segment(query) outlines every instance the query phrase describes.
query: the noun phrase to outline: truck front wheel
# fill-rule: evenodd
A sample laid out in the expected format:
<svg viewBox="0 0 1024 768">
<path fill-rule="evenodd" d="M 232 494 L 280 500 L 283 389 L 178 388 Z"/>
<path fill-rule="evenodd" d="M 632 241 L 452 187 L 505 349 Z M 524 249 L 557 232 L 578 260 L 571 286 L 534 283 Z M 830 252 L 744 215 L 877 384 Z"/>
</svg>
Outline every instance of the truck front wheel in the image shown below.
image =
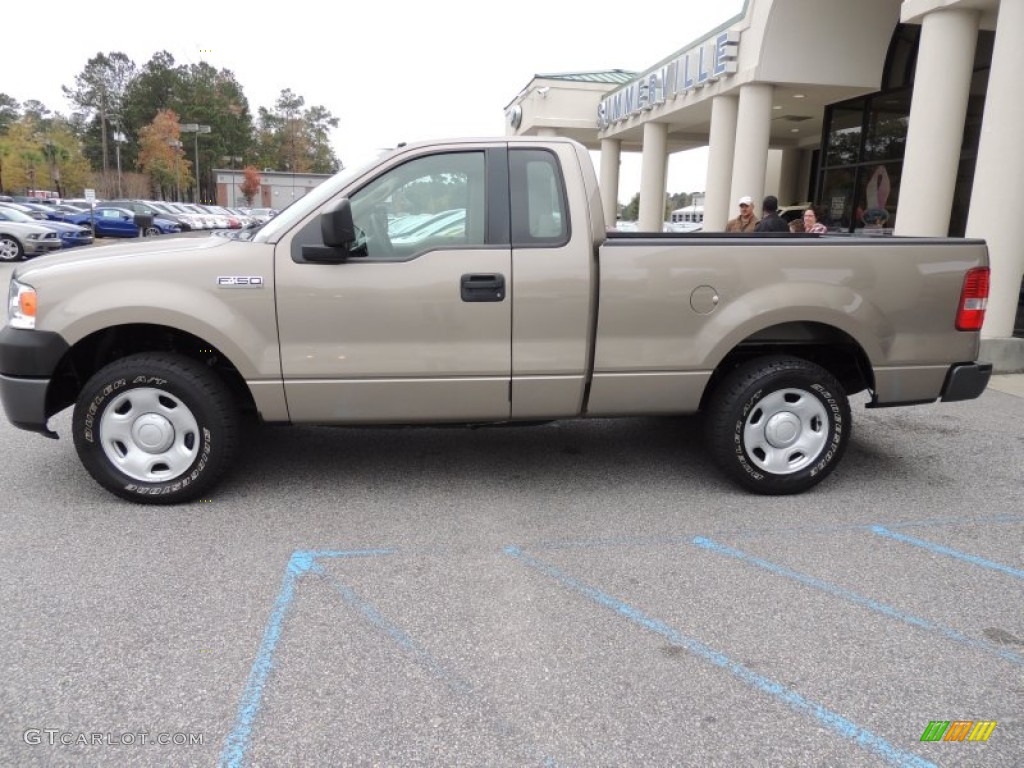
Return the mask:
<svg viewBox="0 0 1024 768">
<path fill-rule="evenodd" d="M 75 405 L 73 420 L 74 443 L 82 463 L 97 482 L 118 496 L 137 502 L 163 504 L 181 503 L 200 497 L 211 488 L 229 464 L 238 442 L 239 420 L 228 386 L 208 367 L 186 356 L 170 353 L 140 353 L 121 359 L 101 369 L 86 383 Z"/>
<path fill-rule="evenodd" d="M 707 434 L 714 458 L 727 475 L 747 489 L 769 495 L 799 493 L 812 487 L 825 478 L 840 461 L 851 436 L 851 419 L 848 399 L 841 385 L 828 371 L 813 363 L 797 358 L 770 356 L 748 361 L 729 374 L 720 384 L 711 398 L 706 420 Z"/>
</svg>

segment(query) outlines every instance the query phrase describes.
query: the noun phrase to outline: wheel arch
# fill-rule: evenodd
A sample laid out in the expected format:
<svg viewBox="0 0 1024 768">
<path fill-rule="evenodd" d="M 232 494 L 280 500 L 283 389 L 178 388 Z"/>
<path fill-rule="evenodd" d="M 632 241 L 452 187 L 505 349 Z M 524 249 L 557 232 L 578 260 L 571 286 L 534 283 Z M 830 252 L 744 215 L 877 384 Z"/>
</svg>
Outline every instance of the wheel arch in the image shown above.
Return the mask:
<svg viewBox="0 0 1024 768">
<path fill-rule="evenodd" d="M 227 385 L 242 412 L 256 412 L 257 408 L 251 392 L 237 366 L 219 349 L 202 338 L 177 328 L 160 325 L 139 323 L 113 326 L 90 333 L 72 345 L 59 362 L 52 376 L 46 399 L 46 412 L 47 418 L 73 404 L 81 390 L 91 376 L 108 364 L 129 355 L 142 352 L 173 352 L 185 355 L 210 367 Z"/>
<path fill-rule="evenodd" d="M 804 359 L 821 366 L 839 381 L 848 395 L 875 387 L 874 375 L 869 356 L 856 339 L 841 329 L 825 323 L 809 321 L 797 321 L 776 324 L 754 332 L 735 344 L 718 363 L 706 385 L 699 406 L 704 408 L 718 385 L 730 372 L 749 360 L 766 355 L 782 355 Z"/>
</svg>

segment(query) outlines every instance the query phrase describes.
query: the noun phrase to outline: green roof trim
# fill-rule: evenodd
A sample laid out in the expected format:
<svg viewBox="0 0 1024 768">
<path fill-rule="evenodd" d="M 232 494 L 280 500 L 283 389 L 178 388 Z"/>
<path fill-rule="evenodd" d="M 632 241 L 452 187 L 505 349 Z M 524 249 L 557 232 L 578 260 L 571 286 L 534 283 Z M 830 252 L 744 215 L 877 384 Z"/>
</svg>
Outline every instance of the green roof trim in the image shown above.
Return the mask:
<svg viewBox="0 0 1024 768">
<path fill-rule="evenodd" d="M 609 84 L 626 84 L 636 77 L 637 73 L 618 69 L 601 71 L 556 73 L 548 74 L 536 74 L 533 78 L 565 81 L 598 83 Z"/>
</svg>

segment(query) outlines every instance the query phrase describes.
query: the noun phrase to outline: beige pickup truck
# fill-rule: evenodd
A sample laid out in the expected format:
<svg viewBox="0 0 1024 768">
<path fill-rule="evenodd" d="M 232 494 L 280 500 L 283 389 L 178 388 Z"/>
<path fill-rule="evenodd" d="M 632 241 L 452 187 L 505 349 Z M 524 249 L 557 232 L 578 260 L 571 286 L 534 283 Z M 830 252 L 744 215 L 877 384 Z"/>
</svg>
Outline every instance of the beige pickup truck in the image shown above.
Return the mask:
<svg viewBox="0 0 1024 768">
<path fill-rule="evenodd" d="M 372 164 L 329 179 L 246 238 L 171 239 L 48 256 L 18 268 L 11 280 L 7 324 L 0 333 L 0 395 L 11 423 L 53 437 L 47 419 L 73 404 L 72 434 L 82 463 L 99 483 L 121 497 L 148 503 L 177 503 L 207 494 L 232 461 L 243 417 L 251 415 L 266 423 L 361 425 L 497 424 L 637 415 L 704 413 L 706 448 L 730 478 L 756 493 L 802 492 L 822 480 L 839 462 L 851 436 L 850 394 L 868 390 L 871 408 L 976 398 L 987 385 L 991 367 L 976 362 L 988 291 L 987 246 L 978 240 L 843 237 L 839 236 L 609 233 L 606 228 L 595 174 L 585 147 L 566 139 L 516 139 L 431 142 L 399 147 Z"/>
</svg>

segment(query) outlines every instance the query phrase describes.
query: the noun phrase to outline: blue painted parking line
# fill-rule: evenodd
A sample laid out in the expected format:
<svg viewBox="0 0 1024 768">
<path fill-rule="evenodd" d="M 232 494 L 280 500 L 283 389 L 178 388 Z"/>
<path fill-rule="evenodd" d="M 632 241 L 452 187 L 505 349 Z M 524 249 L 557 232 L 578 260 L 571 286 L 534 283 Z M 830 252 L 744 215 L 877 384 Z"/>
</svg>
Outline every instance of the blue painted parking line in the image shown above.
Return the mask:
<svg viewBox="0 0 1024 768">
<path fill-rule="evenodd" d="M 595 549 L 631 546 L 674 546 L 691 543 L 691 535 L 628 536 L 583 540 L 562 539 L 521 544 L 533 551 L 550 551 L 568 549 Z M 787 526 L 755 529 L 730 529 L 713 531 L 705 535 L 734 538 L 755 538 L 768 535 L 789 534 L 832 534 L 873 529 L 876 525 L 868 523 L 848 523 L 844 524 Z M 969 525 L 991 525 L 1024 523 L 1024 516 L 999 515 L 994 517 L 970 519 L 946 517 L 912 521 L 900 521 L 888 523 L 889 528 L 935 527 L 951 527 Z"/>
<path fill-rule="evenodd" d="M 696 656 L 725 670 L 744 683 L 803 714 L 811 717 L 821 725 L 882 757 L 893 765 L 909 768 L 938 768 L 934 764 L 912 753 L 899 749 L 881 737 L 820 704 L 806 698 L 775 681 L 758 674 L 720 652 L 691 637 L 684 635 L 665 623 L 614 597 L 526 554 L 518 547 L 507 547 L 504 552 L 523 564 L 553 579 L 564 587 L 598 605 L 611 610 L 636 625 L 660 635 L 673 645 L 687 650 Z"/>
<path fill-rule="evenodd" d="M 465 696 L 474 696 L 478 695 L 471 683 L 462 679 L 448 670 L 425 649 L 418 644 L 403 630 L 383 616 L 374 605 L 358 594 L 350 587 L 315 565 L 314 569 L 321 573 L 324 577 L 339 594 L 344 602 L 363 616 L 369 623 L 392 639 L 396 644 L 457 694 Z M 549 768 L 556 768 L 560 764 L 542 749 L 519 738 L 518 750 L 525 756 L 538 761 Z M 497 732 L 504 737 L 518 739 L 515 726 L 509 723 L 499 714 L 491 712 L 492 720 Z"/>
<path fill-rule="evenodd" d="M 1015 568 L 966 553 L 941 545 L 892 531 L 882 526 L 871 526 L 871 531 L 879 535 L 928 550 L 932 552 L 945 555 L 991 570 L 1003 573 L 1024 580 L 1024 570 Z"/>
<path fill-rule="evenodd" d="M 348 606 L 356 611 L 373 626 L 385 634 L 407 653 L 455 692 L 461 695 L 474 695 L 473 685 L 450 672 L 419 645 L 403 630 L 383 616 L 373 605 L 354 590 L 326 571 L 318 560 L 374 556 L 396 554 L 395 549 L 369 549 L 346 551 L 327 550 L 315 551 L 296 551 L 291 557 L 256 659 L 252 667 L 239 707 L 235 725 L 227 738 L 218 764 L 220 768 L 243 768 L 251 742 L 252 730 L 261 708 L 264 688 L 273 666 L 273 657 L 292 603 L 298 583 L 306 574 L 313 573 L 326 580 Z M 520 740 L 518 747 L 523 754 L 549 768 L 558 768 L 559 762 L 535 746 Z M 515 728 L 499 715 L 491 713 L 495 728 L 503 737 L 516 738 Z"/>
<path fill-rule="evenodd" d="M 472 691 L 472 685 L 451 674 L 423 648 L 418 645 L 406 632 L 388 620 L 369 602 L 356 593 L 356 591 L 336 578 L 328 574 L 318 566 L 314 566 L 315 570 L 322 574 L 347 605 L 357 611 L 372 625 L 393 640 L 403 651 L 407 652 L 434 675 L 460 694 L 466 694 Z"/>
<path fill-rule="evenodd" d="M 1018 665 L 1024 664 L 1024 657 L 981 640 L 974 639 L 955 630 L 912 615 L 844 588 L 796 571 L 702 537 L 693 538 L 693 544 L 706 550 L 731 557 L 783 577 L 791 579 L 847 601 L 964 645 L 990 653 Z"/>
<path fill-rule="evenodd" d="M 261 708 L 264 688 L 274 663 L 273 657 L 294 597 L 296 587 L 301 578 L 312 569 L 318 557 L 361 557 L 390 554 L 395 550 L 356 550 L 352 551 L 296 551 L 291 556 L 269 620 L 265 628 L 261 645 L 251 669 L 240 702 L 234 727 L 226 738 L 218 765 L 222 768 L 241 768 L 250 744 L 252 728 Z"/>
</svg>

